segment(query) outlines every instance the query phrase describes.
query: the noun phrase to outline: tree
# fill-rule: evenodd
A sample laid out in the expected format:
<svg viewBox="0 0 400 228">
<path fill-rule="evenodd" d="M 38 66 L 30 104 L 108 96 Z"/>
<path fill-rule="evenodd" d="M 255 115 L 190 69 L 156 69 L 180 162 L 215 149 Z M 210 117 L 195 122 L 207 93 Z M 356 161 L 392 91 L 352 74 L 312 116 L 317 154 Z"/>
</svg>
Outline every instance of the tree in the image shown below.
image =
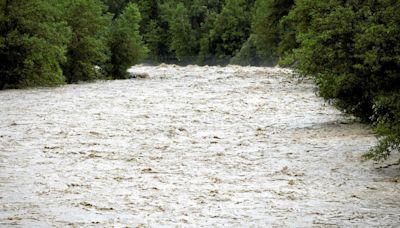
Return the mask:
<svg viewBox="0 0 400 228">
<path fill-rule="evenodd" d="M 0 80 L 0 89 L 16 87 L 39 86 L 47 86 L 56 85 L 64 83 L 64 79 L 60 66 L 65 60 L 65 49 L 70 37 L 70 32 L 65 23 L 61 22 L 58 17 L 59 14 L 53 6 L 42 0 L 7 0 L 0 3 Z"/>
<path fill-rule="evenodd" d="M 249 35 L 250 31 L 250 23 L 251 15 L 246 10 L 246 5 L 244 0 L 227 0 L 221 12 L 217 17 L 212 30 L 210 32 L 209 37 L 210 35 L 211 50 L 215 50 L 214 54 L 221 63 L 228 62 L 240 49 L 242 45 L 247 39 Z"/>
<path fill-rule="evenodd" d="M 357 1 L 326 1 L 300 0 L 284 20 L 293 27 L 296 32 L 296 39 L 299 45 L 294 51 L 290 58 L 298 61 L 297 68 L 304 74 L 314 75 L 319 89 L 320 95 L 327 99 L 333 100 L 337 107 L 360 118 L 365 122 L 372 123 L 377 131 L 382 137 L 380 143 L 365 157 L 378 159 L 385 158 L 395 149 L 400 149 L 400 77 L 399 73 L 400 67 L 400 16 L 397 10 L 400 6 L 400 2 L 395 0 Z"/>
<path fill-rule="evenodd" d="M 149 30 L 144 33 L 143 37 L 144 37 L 145 44 L 148 49 L 149 54 L 148 55 L 148 59 L 152 62 L 157 62 L 160 56 L 162 56 L 163 50 L 165 48 L 161 47 L 164 46 L 163 41 L 165 40 L 164 37 L 163 29 L 158 25 L 158 21 L 156 20 L 151 20 L 147 26 L 147 30 Z"/>
<path fill-rule="evenodd" d="M 111 20 L 111 14 L 105 14 L 105 6 L 98 0 L 73 0 L 68 2 L 65 11 L 64 17 L 71 29 L 73 33 L 71 42 L 68 47 L 67 57 L 68 61 L 63 66 L 64 73 L 69 83 L 74 83 L 80 81 L 85 81 L 92 80 L 103 77 L 102 73 L 96 68 L 96 66 L 104 68 L 104 65 L 108 58 L 107 33 Z"/>
<path fill-rule="evenodd" d="M 357 32 L 354 37 L 354 56 L 356 63 L 353 67 L 359 78 L 364 81 L 363 85 L 369 90 L 372 115 L 369 119 L 373 124 L 377 133 L 381 136 L 381 140 L 377 146 L 369 151 L 365 157 L 377 160 L 386 158 L 395 150 L 400 151 L 400 47 L 400 14 L 397 12 L 400 6 L 400 2 L 395 0 L 379 0 L 377 1 L 368 1 L 368 3 L 361 3 L 357 13 L 362 20 L 356 20 Z"/>
<path fill-rule="evenodd" d="M 139 1 L 141 0 L 136 0 L 138 6 L 141 14 L 142 18 L 140 25 L 140 33 L 143 37 L 145 46 L 147 47 L 149 52 L 146 61 L 157 62 L 163 59 L 168 58 L 173 55 L 170 50 L 169 45 L 170 47 L 169 24 L 169 20 L 171 12 L 172 6 L 172 1 L 151 0 Z"/>
<path fill-rule="evenodd" d="M 256 43 L 262 51 L 263 58 L 273 64 L 277 62 L 280 57 L 284 54 L 284 52 L 289 50 L 295 45 L 291 45 L 295 40 L 293 36 L 294 32 L 290 32 L 281 24 L 281 19 L 287 15 L 294 4 L 294 0 L 257 0 L 255 4 L 255 11 L 253 16 L 252 29 L 255 35 Z"/>
<path fill-rule="evenodd" d="M 193 29 L 192 28 L 189 19 L 188 11 L 185 6 L 180 2 L 176 7 L 176 8 L 172 13 L 171 17 L 169 21 L 170 27 L 170 35 L 171 39 L 170 50 L 174 52 L 176 57 L 179 61 L 183 61 L 187 60 L 194 59 L 195 54 L 196 42 Z"/>
<path fill-rule="evenodd" d="M 230 60 L 230 64 L 245 65 L 243 66 L 250 65 L 256 66 L 263 65 L 267 65 L 270 63 L 264 59 L 261 53 L 260 54 L 261 50 L 258 44 L 257 43 L 257 39 L 255 34 L 251 34 L 247 41 L 243 44 L 239 52 Z"/>
<path fill-rule="evenodd" d="M 114 18 L 118 17 L 119 15 L 128 4 L 131 1 L 129 0 L 102 0 L 102 1 L 107 7 L 109 12 L 113 14 Z"/>
<path fill-rule="evenodd" d="M 123 78 L 127 78 L 127 69 L 133 65 L 138 62 L 138 60 L 144 56 L 146 52 L 146 48 L 145 48 L 139 33 L 139 24 L 141 19 L 139 10 L 136 4 L 130 3 L 116 19 L 113 23 L 112 27 L 110 44 L 111 54 L 110 66 L 110 70 L 111 77 L 120 79 Z"/>
<path fill-rule="evenodd" d="M 213 37 L 210 36 L 216 19 L 218 14 L 218 13 L 213 11 L 208 13 L 203 23 L 201 23 L 201 27 L 200 29 L 201 33 L 199 45 L 199 49 L 198 60 L 200 64 L 215 64 L 215 47 L 211 46 L 215 43 L 212 43 Z"/>
</svg>

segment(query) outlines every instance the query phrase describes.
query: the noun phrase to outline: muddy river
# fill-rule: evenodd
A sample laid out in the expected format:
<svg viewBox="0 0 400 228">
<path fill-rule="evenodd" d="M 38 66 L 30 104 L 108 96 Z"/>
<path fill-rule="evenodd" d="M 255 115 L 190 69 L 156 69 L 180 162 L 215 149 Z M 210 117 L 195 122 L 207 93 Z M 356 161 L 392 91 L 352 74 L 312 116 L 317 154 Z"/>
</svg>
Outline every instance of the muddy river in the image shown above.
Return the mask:
<svg viewBox="0 0 400 228">
<path fill-rule="evenodd" d="M 104 81 L 51 88 L 0 91 L 0 226 L 41 227 L 218 227 L 297 227 L 400 226 L 400 172 L 398 167 L 361 161 L 361 155 L 376 143 L 376 138 L 368 127 L 343 114 L 316 96 L 316 88 L 312 83 L 294 76 L 291 71 L 277 68 L 237 67 L 210 67 L 161 65 L 156 67 L 135 66 L 130 71 L 149 74 L 150 78 L 113 81 Z"/>
</svg>

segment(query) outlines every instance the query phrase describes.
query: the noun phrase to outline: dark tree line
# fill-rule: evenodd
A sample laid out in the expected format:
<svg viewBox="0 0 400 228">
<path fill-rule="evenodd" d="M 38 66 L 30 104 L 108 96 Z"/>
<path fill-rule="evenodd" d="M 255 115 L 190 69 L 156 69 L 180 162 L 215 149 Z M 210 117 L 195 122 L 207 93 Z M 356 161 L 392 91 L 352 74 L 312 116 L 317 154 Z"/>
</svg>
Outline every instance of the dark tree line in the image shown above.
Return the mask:
<svg viewBox="0 0 400 228">
<path fill-rule="evenodd" d="M 108 7 L 99 0 L 67 0 L 63 1 L 51 0 L 1 0 L 0 8 L 0 89 L 9 88 L 17 88 L 35 86 L 47 86 L 106 78 L 126 78 L 126 69 L 137 62 L 142 55 L 146 52 L 139 33 L 140 14 L 136 4 L 127 4 L 117 16 L 107 12 Z"/>
<path fill-rule="evenodd" d="M 400 41 L 400 1 L 394 0 L 184 0 L 0 0 L 0 89 L 36 86 L 48 86 L 104 78 L 127 78 L 127 68 L 141 60 L 152 63 L 169 62 L 181 64 L 207 64 L 278 65 L 294 67 L 302 74 L 312 76 L 315 80 L 321 96 L 334 102 L 337 107 L 373 125 L 382 138 L 379 145 L 366 156 L 377 159 L 385 158 L 400 146 Z"/>
</svg>

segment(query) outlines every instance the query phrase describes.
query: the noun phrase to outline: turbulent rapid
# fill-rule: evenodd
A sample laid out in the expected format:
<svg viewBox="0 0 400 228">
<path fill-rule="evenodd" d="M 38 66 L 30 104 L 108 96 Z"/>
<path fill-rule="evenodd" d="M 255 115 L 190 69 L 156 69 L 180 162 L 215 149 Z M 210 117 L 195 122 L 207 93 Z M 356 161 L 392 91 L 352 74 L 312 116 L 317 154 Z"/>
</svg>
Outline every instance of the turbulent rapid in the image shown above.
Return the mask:
<svg viewBox="0 0 400 228">
<path fill-rule="evenodd" d="M 377 142 L 371 130 L 343 114 L 316 96 L 315 86 L 305 78 L 301 80 L 289 70 L 274 68 L 228 66 L 222 67 L 176 66 L 172 65 L 148 66 L 138 65 L 129 70 L 134 73 L 148 74 L 150 78 L 113 81 L 99 81 L 95 83 L 70 85 L 54 88 L 0 91 L 0 226 L 14 225 L 31 227 L 100 226 L 110 227 L 207 226 L 297 227 L 308 226 L 400 226 L 399 175 L 393 168 L 381 168 L 370 163 L 361 162 L 361 155 Z"/>
</svg>

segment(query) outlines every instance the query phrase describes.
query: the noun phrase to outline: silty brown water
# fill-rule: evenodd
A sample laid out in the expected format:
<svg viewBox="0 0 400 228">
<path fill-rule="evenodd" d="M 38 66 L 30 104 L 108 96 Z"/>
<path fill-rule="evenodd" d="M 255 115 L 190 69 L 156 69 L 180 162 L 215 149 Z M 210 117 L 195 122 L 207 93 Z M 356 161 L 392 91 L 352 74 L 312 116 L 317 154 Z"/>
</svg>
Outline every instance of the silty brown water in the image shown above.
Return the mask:
<svg viewBox="0 0 400 228">
<path fill-rule="evenodd" d="M 13 225 L 29 227 L 57 227 L 126 226 L 133 227 L 184 226 L 284 227 L 369 226 L 400 226 L 399 172 L 394 168 L 377 169 L 377 165 L 360 162 L 360 155 L 377 142 L 375 137 L 367 127 L 357 123 L 317 97 L 314 85 L 306 80 L 300 81 L 289 69 L 229 66 L 225 67 L 210 67 L 161 65 L 156 67 L 135 66 L 130 71 L 150 74 L 148 79 L 113 81 L 100 81 L 95 83 L 65 86 L 57 88 L 0 91 L 0 225 L 6 227 Z"/>
</svg>

